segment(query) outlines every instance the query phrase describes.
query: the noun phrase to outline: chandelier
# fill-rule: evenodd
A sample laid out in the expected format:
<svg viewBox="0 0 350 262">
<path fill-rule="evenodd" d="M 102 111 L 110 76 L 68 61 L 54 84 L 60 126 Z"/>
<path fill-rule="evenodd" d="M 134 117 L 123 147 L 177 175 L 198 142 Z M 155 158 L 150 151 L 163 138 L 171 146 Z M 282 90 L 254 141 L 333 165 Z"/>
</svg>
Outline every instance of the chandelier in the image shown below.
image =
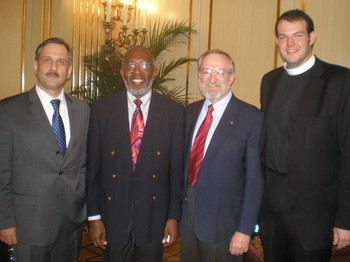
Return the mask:
<svg viewBox="0 0 350 262">
<path fill-rule="evenodd" d="M 144 1 L 139 0 L 139 3 L 135 2 L 135 7 L 134 6 L 131 0 L 120 0 L 115 3 L 114 0 L 107 0 L 103 2 L 104 10 L 104 18 L 103 27 L 106 33 L 106 39 L 105 41 L 107 45 L 113 45 L 127 49 L 133 46 L 138 45 L 143 45 L 145 41 L 147 31 L 146 28 L 147 12 L 146 5 Z M 134 8 L 135 8 L 135 20 L 134 29 L 129 35 L 128 33 L 128 23 L 130 22 Z M 121 30 L 117 34 L 117 38 L 113 38 L 113 30 L 115 29 L 117 22 L 121 22 L 122 24 Z"/>
</svg>

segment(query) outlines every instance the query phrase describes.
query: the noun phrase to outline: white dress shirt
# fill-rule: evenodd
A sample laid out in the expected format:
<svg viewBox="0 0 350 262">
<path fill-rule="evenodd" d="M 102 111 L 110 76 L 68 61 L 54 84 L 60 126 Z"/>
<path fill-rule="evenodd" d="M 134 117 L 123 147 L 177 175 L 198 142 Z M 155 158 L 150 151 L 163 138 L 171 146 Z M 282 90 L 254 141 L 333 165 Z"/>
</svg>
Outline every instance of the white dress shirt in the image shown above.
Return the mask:
<svg viewBox="0 0 350 262">
<path fill-rule="evenodd" d="M 232 96 L 232 92 L 229 92 L 229 94 L 214 104 L 213 105 L 214 110 L 212 113 L 213 117 L 213 121 L 208 133 L 205 144 L 203 158 L 205 154 L 212 138 L 215 131 L 224 112 Z M 210 100 L 206 99 L 204 103 L 198 118 L 197 121 L 193 135 L 192 140 L 192 144 L 191 148 L 192 148 L 195 138 L 199 128 L 203 121 L 206 115 L 208 110 L 208 106 L 213 103 Z"/>
<path fill-rule="evenodd" d="M 43 107 L 50 123 L 52 126 L 52 119 L 54 112 L 54 110 L 52 104 L 50 103 L 52 99 L 58 99 L 61 101 L 60 104 L 59 109 L 62 120 L 64 125 L 66 141 L 66 147 L 68 148 L 69 143 L 71 135 L 70 128 L 69 115 L 66 101 L 64 93 L 64 92 L 63 88 L 62 91 L 58 97 L 54 98 L 49 95 L 37 86 L 35 88 Z"/>
</svg>

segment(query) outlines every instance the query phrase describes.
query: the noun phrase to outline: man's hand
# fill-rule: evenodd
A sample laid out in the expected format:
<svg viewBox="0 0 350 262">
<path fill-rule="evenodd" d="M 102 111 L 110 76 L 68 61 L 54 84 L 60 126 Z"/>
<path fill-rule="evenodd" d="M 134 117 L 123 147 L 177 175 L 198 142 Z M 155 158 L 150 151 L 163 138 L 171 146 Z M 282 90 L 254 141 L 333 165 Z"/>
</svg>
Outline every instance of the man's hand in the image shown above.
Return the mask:
<svg viewBox="0 0 350 262">
<path fill-rule="evenodd" d="M 230 248 L 229 250 L 232 255 L 242 255 L 248 251 L 249 245 L 251 238 L 250 236 L 239 232 L 235 232 L 231 240 L 230 244 Z"/>
<path fill-rule="evenodd" d="M 14 226 L 13 228 L 3 229 L 5 230 L 0 230 L 0 240 L 6 244 L 9 245 L 13 245 L 17 244 L 16 229 Z"/>
<path fill-rule="evenodd" d="M 336 247 L 336 250 L 338 250 L 348 246 L 350 246 L 350 230 L 346 230 L 338 228 L 335 227 L 333 231 L 334 232 L 333 245 L 337 246 Z"/>
<path fill-rule="evenodd" d="M 103 223 L 100 219 L 98 220 L 89 221 L 89 231 L 91 240 L 94 246 L 102 249 L 106 249 L 106 245 L 107 245 L 105 228 Z"/>
<path fill-rule="evenodd" d="M 175 243 L 179 235 L 178 227 L 178 223 L 177 220 L 172 219 L 168 219 L 165 226 L 164 235 L 162 241 L 164 247 L 170 246 Z"/>
</svg>

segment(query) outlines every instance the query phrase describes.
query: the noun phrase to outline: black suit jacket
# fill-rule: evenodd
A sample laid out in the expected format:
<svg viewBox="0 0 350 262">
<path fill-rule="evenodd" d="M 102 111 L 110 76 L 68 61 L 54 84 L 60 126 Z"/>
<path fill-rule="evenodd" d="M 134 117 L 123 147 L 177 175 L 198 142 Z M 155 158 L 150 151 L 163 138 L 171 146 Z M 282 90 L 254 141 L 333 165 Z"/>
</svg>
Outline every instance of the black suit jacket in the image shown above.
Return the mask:
<svg viewBox="0 0 350 262">
<path fill-rule="evenodd" d="M 301 103 L 296 113 L 295 126 L 291 140 L 288 161 L 287 187 L 283 192 L 286 201 L 297 227 L 297 233 L 304 248 L 309 249 L 318 249 L 330 245 L 333 237 L 333 226 L 344 229 L 350 229 L 350 104 L 350 70 L 342 67 L 326 63 L 316 58 L 315 65 L 310 69 L 311 73 L 304 92 Z M 265 113 L 265 121 L 270 117 L 269 106 L 274 98 L 275 91 L 278 87 L 284 69 L 280 67 L 266 74 L 262 79 L 261 94 L 262 109 Z M 261 141 L 262 162 L 264 165 L 264 156 L 266 141 L 266 128 L 264 124 Z"/>
<path fill-rule="evenodd" d="M 121 244 L 129 239 L 128 230 L 129 223 L 133 218 L 134 224 L 136 241 L 136 245 L 143 245 L 153 240 L 160 240 L 163 236 L 166 220 L 170 218 L 178 220 L 181 218 L 181 210 L 183 175 L 183 146 L 184 142 L 183 133 L 183 123 L 184 115 L 182 106 L 171 100 L 153 91 L 151 98 L 149 112 L 135 172 L 132 171 L 132 164 L 127 99 L 127 92 L 120 92 L 111 96 L 96 101 L 92 107 L 88 143 L 87 176 L 87 196 L 88 216 L 101 215 L 106 228 L 108 244 Z"/>
</svg>

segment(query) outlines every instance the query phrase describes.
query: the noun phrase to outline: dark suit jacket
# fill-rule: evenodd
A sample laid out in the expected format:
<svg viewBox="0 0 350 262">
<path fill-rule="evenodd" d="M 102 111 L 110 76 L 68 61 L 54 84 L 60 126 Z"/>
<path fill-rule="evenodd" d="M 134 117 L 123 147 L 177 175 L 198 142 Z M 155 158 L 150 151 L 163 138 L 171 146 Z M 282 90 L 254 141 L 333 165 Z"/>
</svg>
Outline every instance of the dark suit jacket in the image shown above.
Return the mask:
<svg viewBox="0 0 350 262">
<path fill-rule="evenodd" d="M 333 226 L 350 230 L 350 88 L 350 70 L 339 66 L 328 64 L 316 59 L 315 65 L 311 69 L 311 74 L 306 86 L 301 103 L 296 115 L 294 131 L 290 143 L 290 148 L 288 160 L 287 188 L 283 192 L 287 203 L 297 227 L 297 233 L 304 248 L 309 249 L 318 249 L 332 244 Z M 278 87 L 284 69 L 280 67 L 266 74 L 262 80 L 262 107 L 267 120 L 269 116 L 269 106 L 274 98 L 275 91 Z M 264 155 L 266 140 L 266 130 L 264 126 L 261 141 L 262 162 L 264 165 Z"/>
<path fill-rule="evenodd" d="M 252 234 L 257 220 L 262 192 L 263 180 L 260 169 L 260 162 L 258 146 L 263 117 L 261 112 L 254 107 L 232 96 L 216 129 L 207 150 L 197 177 L 195 207 L 195 231 L 198 238 L 202 241 L 213 243 L 229 243 L 233 235 L 237 231 L 248 235 Z M 185 110 L 185 138 L 186 142 L 185 165 L 186 182 L 189 174 L 189 163 L 192 139 L 195 126 L 204 101 L 203 100 L 190 104 Z M 187 196 L 187 182 L 184 190 L 183 219 L 181 225 L 182 232 L 186 231 L 188 215 Z"/>
<path fill-rule="evenodd" d="M 86 144 L 89 116 L 89 108 L 85 103 L 66 94 L 66 100 L 69 114 L 71 137 L 65 157 L 60 154 L 54 133 L 40 100 L 34 88 L 29 91 L 0 101 L 0 229 L 16 227 L 18 241 L 27 244 L 40 246 L 52 244 L 56 238 L 60 228 L 64 226 L 73 231 L 79 227 L 86 218 L 85 195 L 85 174 Z"/>
<path fill-rule="evenodd" d="M 183 107 L 175 102 L 153 91 L 151 98 L 149 111 L 136 167 L 135 174 L 132 170 L 132 164 L 128 113 L 127 94 L 123 91 L 96 101 L 92 107 L 88 144 L 87 200 L 88 210 L 88 216 L 101 215 L 106 228 L 108 244 L 121 244 L 129 239 L 128 230 L 129 223 L 133 218 L 137 245 L 143 245 L 153 240 L 160 240 L 163 236 L 166 220 L 170 218 L 178 220 L 181 218 L 181 210 L 183 175 Z"/>
</svg>

